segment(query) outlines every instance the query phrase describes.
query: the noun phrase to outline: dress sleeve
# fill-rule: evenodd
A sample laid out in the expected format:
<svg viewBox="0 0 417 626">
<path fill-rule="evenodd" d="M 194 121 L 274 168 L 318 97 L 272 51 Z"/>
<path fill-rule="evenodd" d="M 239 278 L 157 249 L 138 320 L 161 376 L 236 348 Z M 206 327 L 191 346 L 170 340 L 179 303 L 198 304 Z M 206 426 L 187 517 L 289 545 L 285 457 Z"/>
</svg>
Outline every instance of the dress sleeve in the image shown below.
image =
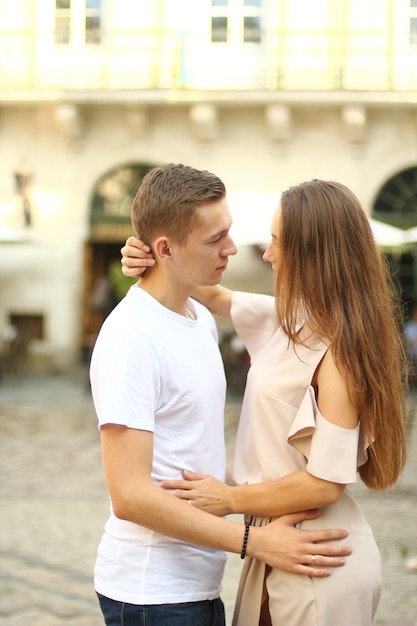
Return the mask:
<svg viewBox="0 0 417 626">
<path fill-rule="evenodd" d="M 273 297 L 268 295 L 248 293 L 235 291 L 232 297 L 231 314 L 232 322 L 236 332 L 243 342 L 252 360 L 260 350 L 262 350 L 277 330 L 278 327 L 276 318 L 275 307 L 275 301 Z"/>
<path fill-rule="evenodd" d="M 306 470 L 311 474 L 324 480 L 341 484 L 347 484 L 356 482 L 358 468 L 366 462 L 368 444 L 364 438 L 359 423 L 355 429 L 346 429 L 330 422 L 322 416 L 318 408 L 313 387 L 309 386 L 298 410 L 287 437 L 287 442 L 304 455 L 307 460 Z"/>
</svg>

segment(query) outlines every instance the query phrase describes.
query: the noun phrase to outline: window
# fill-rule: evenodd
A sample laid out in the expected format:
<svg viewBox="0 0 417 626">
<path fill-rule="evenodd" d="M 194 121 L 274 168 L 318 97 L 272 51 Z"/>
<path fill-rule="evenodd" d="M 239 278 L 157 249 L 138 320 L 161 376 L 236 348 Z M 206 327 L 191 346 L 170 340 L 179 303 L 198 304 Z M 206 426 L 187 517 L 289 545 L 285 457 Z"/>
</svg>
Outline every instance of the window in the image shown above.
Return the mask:
<svg viewBox="0 0 417 626">
<path fill-rule="evenodd" d="M 402 228 L 409 228 L 417 225 L 417 167 L 412 167 L 398 173 L 386 182 L 379 192 L 375 200 L 373 210 L 373 216 L 380 220 Z"/>
<path fill-rule="evenodd" d="M 86 0 L 85 34 L 85 43 L 90 44 L 99 44 L 101 40 L 101 0 Z"/>
<path fill-rule="evenodd" d="M 44 339 L 44 319 L 43 315 L 33 314 L 10 313 L 9 318 L 11 325 L 16 328 L 19 334 L 31 339 Z"/>
<path fill-rule="evenodd" d="M 102 13 L 101 0 L 55 0 L 55 43 L 58 45 L 78 45 L 83 42 L 86 44 L 100 44 L 101 40 L 102 22 Z"/>
<path fill-rule="evenodd" d="M 92 221 L 120 220 L 130 222 L 131 205 L 141 182 L 146 173 L 151 169 L 151 166 L 134 164 L 129 164 L 117 168 L 107 173 L 97 182 L 91 204 L 91 211 Z"/>
<path fill-rule="evenodd" d="M 415 17 L 411 17 L 410 20 L 410 44 L 415 45 L 417 45 L 417 16 Z"/>
<path fill-rule="evenodd" d="M 211 22 L 211 42 L 227 42 L 228 26 L 228 17 L 212 17 Z"/>
<path fill-rule="evenodd" d="M 71 7 L 71 0 L 56 0 L 55 15 L 55 43 L 59 45 L 60 44 L 69 44 L 70 40 L 70 29 Z"/>
<path fill-rule="evenodd" d="M 245 43 L 260 43 L 261 39 L 260 20 L 260 16 L 244 16 L 244 34 L 243 38 Z"/>
<path fill-rule="evenodd" d="M 261 43 L 261 16 L 262 0 L 212 0 L 211 5 L 211 43 L 226 43 L 230 44 L 249 43 Z"/>
<path fill-rule="evenodd" d="M 409 43 L 414 46 L 417 46 L 417 0 L 410 0 L 410 11 L 409 34 Z"/>
</svg>

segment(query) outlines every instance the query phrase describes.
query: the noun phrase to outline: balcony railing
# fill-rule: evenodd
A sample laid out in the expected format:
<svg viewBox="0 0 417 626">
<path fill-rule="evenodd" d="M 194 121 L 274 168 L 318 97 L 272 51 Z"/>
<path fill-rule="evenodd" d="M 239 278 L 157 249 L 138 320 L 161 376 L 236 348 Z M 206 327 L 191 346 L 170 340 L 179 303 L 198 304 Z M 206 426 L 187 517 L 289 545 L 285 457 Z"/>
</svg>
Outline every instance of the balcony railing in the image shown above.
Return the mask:
<svg viewBox="0 0 417 626">
<path fill-rule="evenodd" d="M 209 42 L 193 33 L 135 31 L 127 32 L 112 31 L 104 33 L 102 43 L 75 47 L 54 44 L 54 33 L 44 34 L 30 31 L 0 32 L 0 100 L 8 91 L 47 90 L 91 91 L 100 90 L 198 90 L 335 91 L 417 91 L 417 45 L 409 43 L 409 33 L 395 33 L 359 31 L 353 32 L 316 31 L 312 32 L 287 32 L 268 30 L 263 43 L 234 46 Z"/>
</svg>

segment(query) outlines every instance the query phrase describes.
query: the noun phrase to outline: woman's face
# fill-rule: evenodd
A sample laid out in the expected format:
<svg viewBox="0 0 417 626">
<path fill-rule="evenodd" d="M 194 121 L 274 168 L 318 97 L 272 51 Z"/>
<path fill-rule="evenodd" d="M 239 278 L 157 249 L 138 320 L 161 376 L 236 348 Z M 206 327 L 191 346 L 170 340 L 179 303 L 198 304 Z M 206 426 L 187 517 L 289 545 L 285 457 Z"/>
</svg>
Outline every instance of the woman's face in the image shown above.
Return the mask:
<svg viewBox="0 0 417 626">
<path fill-rule="evenodd" d="M 274 214 L 271 225 L 271 240 L 268 246 L 263 255 L 263 260 L 266 262 L 271 264 L 273 270 L 276 271 L 276 263 L 279 258 L 280 254 L 280 247 L 281 225 L 281 204 L 279 204 Z"/>
</svg>

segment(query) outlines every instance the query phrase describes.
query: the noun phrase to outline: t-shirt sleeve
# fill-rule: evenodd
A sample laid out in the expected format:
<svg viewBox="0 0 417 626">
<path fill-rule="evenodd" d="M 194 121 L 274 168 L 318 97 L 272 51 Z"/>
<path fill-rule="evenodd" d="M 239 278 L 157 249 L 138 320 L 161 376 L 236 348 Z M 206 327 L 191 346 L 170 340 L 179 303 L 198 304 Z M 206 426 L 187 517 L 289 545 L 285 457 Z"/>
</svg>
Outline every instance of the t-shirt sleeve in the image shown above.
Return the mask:
<svg viewBox="0 0 417 626">
<path fill-rule="evenodd" d="M 160 383 L 157 359 L 149 339 L 136 329 L 125 328 L 104 337 L 98 337 L 93 353 L 90 371 L 91 384 L 94 403 L 100 427 L 106 424 L 116 424 L 138 429 L 154 431 L 154 417 L 160 391 Z"/>
<path fill-rule="evenodd" d="M 275 301 L 272 296 L 235 291 L 232 296 L 231 314 L 232 322 L 236 332 L 243 342 L 251 358 L 253 358 L 259 350 L 263 349 L 268 342 L 277 330 L 277 323 L 275 309 Z"/>
<path fill-rule="evenodd" d="M 309 386 L 298 410 L 287 437 L 287 442 L 304 455 L 307 460 L 306 470 L 311 474 L 324 480 L 341 484 L 347 484 L 356 482 L 358 468 L 366 462 L 368 444 L 364 438 L 359 423 L 355 429 L 346 429 L 330 422 L 322 416 L 318 408 L 313 387 Z"/>
</svg>

